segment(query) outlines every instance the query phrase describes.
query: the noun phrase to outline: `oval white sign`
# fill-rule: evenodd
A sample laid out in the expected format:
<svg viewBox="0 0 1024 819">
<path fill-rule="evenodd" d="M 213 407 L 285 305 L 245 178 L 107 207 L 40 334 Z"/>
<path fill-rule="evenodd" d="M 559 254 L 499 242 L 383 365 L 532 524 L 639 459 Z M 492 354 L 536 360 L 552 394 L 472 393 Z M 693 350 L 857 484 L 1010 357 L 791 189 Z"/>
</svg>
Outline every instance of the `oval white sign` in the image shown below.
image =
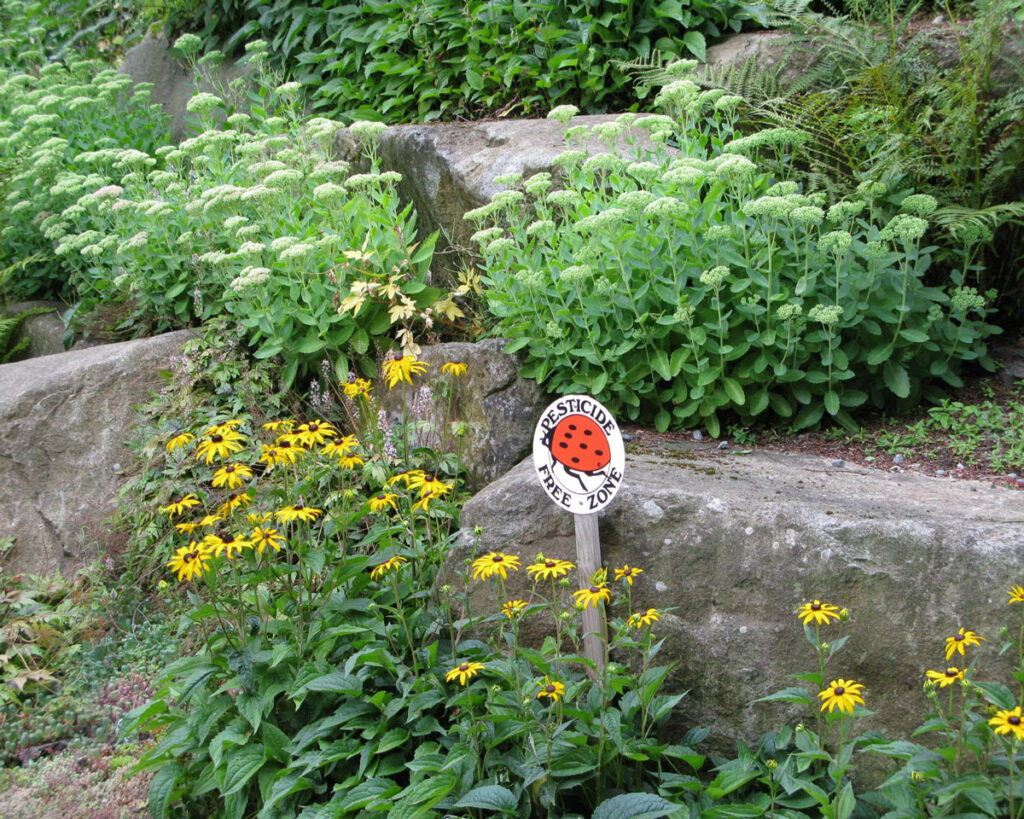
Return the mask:
<svg viewBox="0 0 1024 819">
<path fill-rule="evenodd" d="M 545 491 L 554 502 L 574 514 L 588 514 L 600 511 L 610 503 L 621 485 L 624 470 L 625 454 L 621 432 L 612 414 L 598 401 L 586 395 L 569 395 L 558 398 L 545 409 L 536 427 L 533 442 L 534 467 Z"/>
</svg>

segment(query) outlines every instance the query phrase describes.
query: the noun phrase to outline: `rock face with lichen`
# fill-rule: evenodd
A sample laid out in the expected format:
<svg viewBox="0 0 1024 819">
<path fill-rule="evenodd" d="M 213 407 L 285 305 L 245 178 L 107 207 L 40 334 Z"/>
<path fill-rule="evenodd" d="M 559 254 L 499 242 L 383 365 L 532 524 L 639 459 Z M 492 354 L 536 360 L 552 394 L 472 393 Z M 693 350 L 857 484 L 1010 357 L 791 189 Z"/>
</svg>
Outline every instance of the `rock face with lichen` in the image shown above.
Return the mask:
<svg viewBox="0 0 1024 819">
<path fill-rule="evenodd" d="M 922 691 L 926 669 L 945 669 L 944 640 L 963 625 L 988 637 L 979 653 L 984 674 L 1011 681 L 999 654 L 999 628 L 1020 616 L 1006 605 L 1008 587 L 1024 579 L 1024 516 L 1019 493 L 982 484 L 830 465 L 823 459 L 763 452 L 736 454 L 709 444 L 628 455 L 622 489 L 600 519 L 601 548 L 605 566 L 635 565 L 645 569 L 633 585 L 633 610 L 654 607 L 664 612 L 653 631 L 667 641 L 660 657 L 676 663 L 669 688 L 690 691 L 677 710 L 678 727 L 706 726 L 722 741 L 736 736 L 751 739 L 787 720 L 810 721 L 812 714 L 779 703 L 753 703 L 754 699 L 794 684 L 790 674 L 816 669 L 816 659 L 794 611 L 815 597 L 851 610 L 849 623 L 822 628 L 825 639 L 851 635 L 828 673 L 864 683 L 867 706 L 877 714 L 857 725 L 905 738 L 924 716 L 926 704 Z M 494 550 L 517 554 L 530 563 L 538 553 L 575 561 L 574 520 L 547 499 L 528 460 L 480 492 L 462 510 L 460 544 L 449 560 L 449 571 L 459 573 L 468 557 Z M 486 583 L 470 583 L 473 613 L 494 611 L 497 605 Z M 531 588 L 523 571 L 507 584 L 507 596 L 529 599 Z M 543 631 L 541 618 L 523 623 L 526 636 L 537 641 Z M 617 615 L 628 617 L 621 595 L 611 609 Z"/>
<path fill-rule="evenodd" d="M 116 497 L 133 457 L 125 446 L 135 414 L 133 408 L 163 383 L 159 371 L 168 368 L 172 357 L 180 354 L 189 330 L 160 336 L 40 357 L 0 366 L 0 500 L 0 537 L 14 537 L 14 548 L 6 563 L 7 568 L 37 574 L 72 571 L 92 559 L 107 538 L 104 520 L 114 512 Z"/>
</svg>

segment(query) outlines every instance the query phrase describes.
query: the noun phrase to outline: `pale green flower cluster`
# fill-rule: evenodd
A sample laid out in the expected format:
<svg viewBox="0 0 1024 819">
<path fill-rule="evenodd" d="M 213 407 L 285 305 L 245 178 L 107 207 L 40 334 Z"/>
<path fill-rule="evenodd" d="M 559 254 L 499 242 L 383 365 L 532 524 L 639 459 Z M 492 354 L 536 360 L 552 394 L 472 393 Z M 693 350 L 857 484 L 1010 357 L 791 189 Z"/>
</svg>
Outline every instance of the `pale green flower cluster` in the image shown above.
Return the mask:
<svg viewBox="0 0 1024 819">
<path fill-rule="evenodd" d="M 835 305 L 814 305 L 808 312 L 808 318 L 813 321 L 816 321 L 824 325 L 829 326 L 836 324 L 841 319 L 843 312 L 842 307 Z"/>
<path fill-rule="evenodd" d="M 963 314 L 971 310 L 982 310 L 986 304 L 985 298 L 979 294 L 976 288 L 967 286 L 962 286 L 954 289 L 950 295 L 950 309 L 952 313 Z"/>
<path fill-rule="evenodd" d="M 582 264 L 569 266 L 563 269 L 560 275 L 560 279 L 566 283 L 573 286 L 578 287 L 593 276 L 594 271 L 589 265 Z"/>
<path fill-rule="evenodd" d="M 882 230 L 880 235 L 883 240 L 895 241 L 897 240 L 906 243 L 917 241 L 922 237 L 927 229 L 929 223 L 924 219 L 904 212 L 895 216 Z"/>
<path fill-rule="evenodd" d="M 564 126 L 568 124 L 575 115 L 579 114 L 579 109 L 573 105 L 559 105 L 554 108 L 547 114 L 547 118 L 558 121 Z"/>
<path fill-rule="evenodd" d="M 852 240 L 852 236 L 848 231 L 842 230 L 834 230 L 823 235 L 818 241 L 818 248 L 823 253 L 830 253 L 837 256 L 841 255 L 851 248 Z"/>
<path fill-rule="evenodd" d="M 719 265 L 704 271 L 699 276 L 700 283 L 708 287 L 717 288 L 721 286 L 727 279 L 730 273 L 728 266 L 723 265 Z"/>
</svg>

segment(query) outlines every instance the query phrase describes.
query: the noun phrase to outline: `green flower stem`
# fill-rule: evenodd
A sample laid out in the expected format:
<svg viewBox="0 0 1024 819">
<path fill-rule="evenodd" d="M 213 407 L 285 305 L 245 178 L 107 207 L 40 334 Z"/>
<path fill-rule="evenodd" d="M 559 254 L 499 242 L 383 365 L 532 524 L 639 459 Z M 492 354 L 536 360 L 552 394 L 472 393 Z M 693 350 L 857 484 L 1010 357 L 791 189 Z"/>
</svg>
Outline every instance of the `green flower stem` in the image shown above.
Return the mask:
<svg viewBox="0 0 1024 819">
<path fill-rule="evenodd" d="M 396 605 L 394 610 L 404 632 L 408 649 L 412 656 L 412 669 L 414 678 L 418 678 L 420 674 L 418 652 L 406 617 L 401 595 L 398 586 L 398 570 L 388 572 L 391 585 L 395 598 Z"/>
</svg>

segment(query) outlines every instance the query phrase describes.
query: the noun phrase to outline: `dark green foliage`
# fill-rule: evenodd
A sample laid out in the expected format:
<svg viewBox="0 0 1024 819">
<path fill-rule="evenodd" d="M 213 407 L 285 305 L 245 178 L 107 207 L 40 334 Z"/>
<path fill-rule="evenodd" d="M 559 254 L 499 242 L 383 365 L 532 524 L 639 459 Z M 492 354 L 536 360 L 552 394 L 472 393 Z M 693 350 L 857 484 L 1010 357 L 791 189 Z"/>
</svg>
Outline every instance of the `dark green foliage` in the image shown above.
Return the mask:
<svg viewBox="0 0 1024 819">
<path fill-rule="evenodd" d="M 109 60 L 120 54 L 127 34 L 133 28 L 134 16 L 128 4 L 115 0 L 52 0 L 32 2 L 20 0 L 0 0 L 0 66 L 30 70 L 51 61 L 72 57 Z"/>
<path fill-rule="evenodd" d="M 392 122 L 488 116 L 530 116 L 559 103 L 571 103 L 590 113 L 636 106 L 629 77 L 611 62 L 649 54 L 656 48 L 667 55 L 703 57 L 706 43 L 739 26 L 750 16 L 738 0 L 645 0 L 635 3 L 602 0 L 527 2 L 520 0 L 419 0 L 409 3 L 370 0 L 366 2 L 309 4 L 288 0 L 223 0 L 221 8 L 207 7 L 203 18 L 191 21 L 196 28 L 205 28 L 226 51 L 258 36 L 268 41 L 276 58 L 308 87 L 314 109 L 351 118 L 379 118 Z"/>
</svg>

